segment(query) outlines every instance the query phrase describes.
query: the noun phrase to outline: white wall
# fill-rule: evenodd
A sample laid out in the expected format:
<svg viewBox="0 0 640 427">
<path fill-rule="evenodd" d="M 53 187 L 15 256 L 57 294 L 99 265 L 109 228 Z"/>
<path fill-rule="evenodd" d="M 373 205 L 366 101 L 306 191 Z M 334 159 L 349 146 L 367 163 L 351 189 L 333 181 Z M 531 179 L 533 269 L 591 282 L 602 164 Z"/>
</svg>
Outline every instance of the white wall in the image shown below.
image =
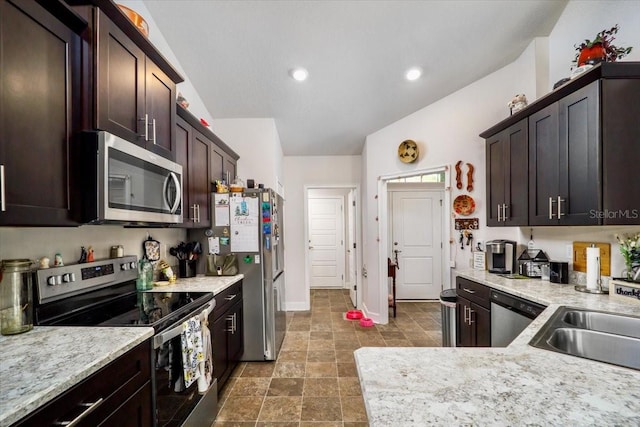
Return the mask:
<svg viewBox="0 0 640 427">
<path fill-rule="evenodd" d="M 573 0 L 568 3 L 549 37 L 550 91 L 555 82 L 569 76 L 573 60 L 576 52 L 574 46 L 586 39 L 593 40 L 598 32 L 612 27 L 616 24 L 619 24 L 620 29 L 614 42 L 615 46 L 626 47 L 633 46 L 631 54 L 623 59 L 623 61 L 640 61 L 640 0 L 614 0 L 604 1 L 582 0 Z"/>
<path fill-rule="evenodd" d="M 278 191 L 278 182 L 282 183 L 283 175 L 282 161 L 283 156 L 279 136 L 274 119 L 270 118 L 240 118 L 238 119 L 216 119 L 212 123 L 213 132 L 235 151 L 241 157 L 238 161 L 238 176 L 246 183 L 247 179 L 254 179 L 256 186 L 260 183 L 264 184 L 265 188 L 272 188 Z"/>
<path fill-rule="evenodd" d="M 364 201 L 364 223 L 363 234 L 368 237 L 364 247 L 364 262 L 367 268 L 368 275 L 364 297 L 364 308 L 375 321 L 386 321 L 386 294 L 380 286 L 379 267 L 382 248 L 377 240 L 383 226 L 376 219 L 381 213 L 379 202 L 376 198 L 379 177 L 448 165 L 451 178 L 450 196 L 452 201 L 457 195 L 466 194 L 466 163 L 474 164 L 474 191 L 470 194 L 476 202 L 476 212 L 471 216 L 479 218 L 480 230 L 474 233 L 475 239 L 484 241 L 490 238 L 516 238 L 518 233 L 516 227 L 488 231 L 485 225 L 485 154 L 484 141 L 478 134 L 510 115 L 507 104 L 515 94 L 525 93 L 530 100 L 535 99 L 536 90 L 535 65 L 536 48 L 533 42 L 514 63 L 409 116 L 368 136 L 366 142 L 366 155 L 362 158 L 366 166 L 366 189 L 363 194 Z M 398 146 L 404 139 L 413 139 L 419 144 L 420 158 L 415 163 L 407 165 L 400 162 L 396 155 Z M 470 250 L 461 251 L 454 242 L 445 253 L 458 266 L 467 266 L 471 257 Z M 463 190 L 455 189 L 455 173 L 454 166 L 458 160 L 463 160 Z M 446 216 L 452 211 L 447 205 L 445 209 Z M 452 238 L 456 237 L 451 223 Z"/>
<path fill-rule="evenodd" d="M 284 183 L 286 192 L 285 215 L 285 236 L 286 304 L 287 310 L 310 310 L 309 292 L 305 276 L 305 220 L 306 216 L 305 197 L 305 187 L 355 187 L 359 185 L 361 174 L 361 156 L 316 156 L 310 157 L 284 156 Z"/>
<path fill-rule="evenodd" d="M 56 253 L 60 253 L 65 263 L 69 264 L 76 263 L 80 256 L 80 246 L 93 247 L 95 260 L 109 258 L 110 247 L 118 244 L 123 245 L 125 255 L 135 255 L 140 258 L 143 254 L 142 245 L 148 234 L 161 243 L 161 257 L 172 265 L 177 265 L 176 258 L 168 254 L 168 247 L 173 246 L 186 239 L 186 231 L 182 229 L 166 228 L 151 229 L 131 228 L 125 228 L 113 225 L 89 225 L 73 228 L 40 228 L 0 227 L 0 259 L 15 259 L 19 258 L 38 259 L 47 256 L 52 262 Z"/>
</svg>

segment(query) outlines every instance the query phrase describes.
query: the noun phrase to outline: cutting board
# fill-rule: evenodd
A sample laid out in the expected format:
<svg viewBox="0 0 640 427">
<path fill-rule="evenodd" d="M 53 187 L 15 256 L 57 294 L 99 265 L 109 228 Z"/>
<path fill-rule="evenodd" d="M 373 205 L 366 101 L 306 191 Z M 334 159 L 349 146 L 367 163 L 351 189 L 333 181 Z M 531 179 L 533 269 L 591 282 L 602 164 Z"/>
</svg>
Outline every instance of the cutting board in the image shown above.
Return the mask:
<svg viewBox="0 0 640 427">
<path fill-rule="evenodd" d="M 600 274 L 604 276 L 611 276 L 611 271 L 610 267 L 611 259 L 611 245 L 608 243 L 586 242 L 573 242 L 573 271 L 587 272 L 587 253 L 586 249 L 592 245 L 592 244 L 600 248 L 601 264 Z"/>
</svg>

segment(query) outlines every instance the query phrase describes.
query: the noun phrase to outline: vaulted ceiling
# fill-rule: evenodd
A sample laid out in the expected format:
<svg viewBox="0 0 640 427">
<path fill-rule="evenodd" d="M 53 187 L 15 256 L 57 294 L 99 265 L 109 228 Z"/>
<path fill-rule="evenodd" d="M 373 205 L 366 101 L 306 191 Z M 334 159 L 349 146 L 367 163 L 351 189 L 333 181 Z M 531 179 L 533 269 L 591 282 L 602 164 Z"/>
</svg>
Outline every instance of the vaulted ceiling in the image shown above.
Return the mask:
<svg viewBox="0 0 640 427">
<path fill-rule="evenodd" d="M 275 118 L 284 155 L 345 155 L 360 154 L 367 135 L 434 102 L 515 60 L 533 38 L 548 35 L 565 7 L 566 0 L 373 1 L 279 1 L 143 0 L 146 6 L 214 119 L 221 118 Z M 305 82 L 294 81 L 288 74 L 293 67 L 305 67 L 310 74 Z M 423 69 L 423 76 L 412 83 L 404 78 L 405 71 L 414 65 Z"/>
</svg>

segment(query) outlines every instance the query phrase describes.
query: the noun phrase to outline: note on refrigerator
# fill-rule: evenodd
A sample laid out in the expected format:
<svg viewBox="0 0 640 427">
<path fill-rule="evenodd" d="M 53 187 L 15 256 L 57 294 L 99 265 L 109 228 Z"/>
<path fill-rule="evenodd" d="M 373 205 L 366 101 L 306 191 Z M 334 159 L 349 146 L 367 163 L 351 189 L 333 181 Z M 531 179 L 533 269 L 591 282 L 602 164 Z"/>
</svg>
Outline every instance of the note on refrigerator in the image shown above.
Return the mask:
<svg viewBox="0 0 640 427">
<path fill-rule="evenodd" d="M 229 200 L 229 193 L 214 193 L 214 226 L 230 226 Z"/>
<path fill-rule="evenodd" d="M 260 225 L 259 216 L 259 206 L 258 199 L 254 197 L 230 197 L 231 231 L 230 239 L 231 241 L 231 252 L 259 252 L 259 229 Z"/>
</svg>

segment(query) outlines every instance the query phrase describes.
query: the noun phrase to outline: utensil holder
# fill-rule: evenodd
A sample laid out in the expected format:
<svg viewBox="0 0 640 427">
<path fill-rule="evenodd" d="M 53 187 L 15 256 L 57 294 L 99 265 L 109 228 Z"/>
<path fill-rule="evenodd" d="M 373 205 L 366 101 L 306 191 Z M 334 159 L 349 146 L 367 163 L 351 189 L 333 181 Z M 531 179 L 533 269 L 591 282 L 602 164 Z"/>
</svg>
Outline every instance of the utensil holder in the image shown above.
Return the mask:
<svg viewBox="0 0 640 427">
<path fill-rule="evenodd" d="M 178 273 L 180 278 L 188 278 L 196 276 L 196 266 L 197 260 L 179 260 L 179 268 Z"/>
</svg>

